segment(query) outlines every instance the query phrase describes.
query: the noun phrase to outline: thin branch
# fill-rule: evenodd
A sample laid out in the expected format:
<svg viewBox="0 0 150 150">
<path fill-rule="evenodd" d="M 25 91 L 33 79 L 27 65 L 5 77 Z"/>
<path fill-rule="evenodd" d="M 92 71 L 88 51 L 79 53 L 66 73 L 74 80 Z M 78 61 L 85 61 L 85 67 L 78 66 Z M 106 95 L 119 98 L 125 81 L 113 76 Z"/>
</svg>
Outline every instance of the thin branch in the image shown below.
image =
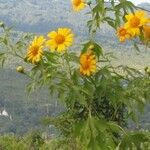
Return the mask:
<svg viewBox="0 0 150 150">
<path fill-rule="evenodd" d="M 135 8 L 140 9 L 145 11 L 150 12 L 150 10 L 144 8 L 139 6 L 135 6 Z M 109 1 L 105 1 L 105 3 L 112 3 Z M 119 1 L 117 1 L 114 3 L 119 3 Z"/>
<path fill-rule="evenodd" d="M 148 10 L 144 8 L 137 6 L 135 7 L 138 9 L 140 9 L 145 11 L 150 12 L 150 10 Z"/>
</svg>

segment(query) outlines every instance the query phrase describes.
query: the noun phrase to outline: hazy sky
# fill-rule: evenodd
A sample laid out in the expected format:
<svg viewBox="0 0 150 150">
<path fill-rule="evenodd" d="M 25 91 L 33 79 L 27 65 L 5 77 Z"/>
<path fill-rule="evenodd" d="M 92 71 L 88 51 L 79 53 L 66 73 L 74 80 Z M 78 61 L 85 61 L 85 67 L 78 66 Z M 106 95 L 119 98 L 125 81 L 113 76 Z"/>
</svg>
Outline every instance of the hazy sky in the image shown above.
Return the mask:
<svg viewBox="0 0 150 150">
<path fill-rule="evenodd" d="M 139 4 L 145 2 L 149 2 L 150 4 L 150 0 L 131 0 L 129 1 L 136 3 L 134 4 Z"/>
</svg>

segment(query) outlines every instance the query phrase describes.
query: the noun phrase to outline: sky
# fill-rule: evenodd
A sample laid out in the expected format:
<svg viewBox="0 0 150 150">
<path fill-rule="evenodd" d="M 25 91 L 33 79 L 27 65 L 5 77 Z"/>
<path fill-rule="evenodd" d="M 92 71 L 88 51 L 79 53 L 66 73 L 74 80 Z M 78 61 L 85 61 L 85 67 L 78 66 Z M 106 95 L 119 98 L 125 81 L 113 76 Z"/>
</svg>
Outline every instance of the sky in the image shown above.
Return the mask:
<svg viewBox="0 0 150 150">
<path fill-rule="evenodd" d="M 145 2 L 149 2 L 150 4 L 150 0 L 129 0 L 132 2 L 136 4 L 139 4 Z"/>
</svg>

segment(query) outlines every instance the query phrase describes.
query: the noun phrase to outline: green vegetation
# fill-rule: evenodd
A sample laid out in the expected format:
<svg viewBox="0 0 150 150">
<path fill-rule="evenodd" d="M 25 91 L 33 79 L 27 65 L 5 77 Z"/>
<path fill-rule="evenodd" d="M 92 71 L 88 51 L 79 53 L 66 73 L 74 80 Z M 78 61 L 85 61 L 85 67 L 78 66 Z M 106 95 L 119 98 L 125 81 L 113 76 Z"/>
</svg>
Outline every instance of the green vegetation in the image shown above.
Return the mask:
<svg viewBox="0 0 150 150">
<path fill-rule="evenodd" d="M 70 150 L 69 147 L 69 146 L 74 147 L 74 143 L 68 143 L 67 139 L 62 138 L 50 139 L 45 139 L 41 133 L 37 131 L 36 132 L 32 132 L 21 137 L 17 137 L 12 135 L 8 135 L 0 136 L 0 149 L 3 150 Z M 127 148 L 125 150 L 132 147 L 133 150 L 136 150 L 136 148 L 134 145 L 134 144 L 139 146 L 137 147 L 141 150 L 149 150 L 150 148 L 150 146 L 148 142 L 140 143 L 138 141 L 139 138 L 142 142 L 143 141 L 147 140 L 150 136 L 148 133 L 141 131 L 139 133 L 135 132 L 133 132 L 124 137 L 122 142 L 120 146 L 120 147 L 124 148 L 123 147 Z M 95 150 L 94 148 L 93 150 Z"/>
<path fill-rule="evenodd" d="M 150 52 L 145 52 L 144 44 L 139 46 L 140 51 L 133 51 L 133 43 L 128 43 L 124 46 L 119 45 L 113 35 L 109 36 L 104 32 L 105 36 L 101 36 L 101 32 L 97 32 L 99 36 L 94 36 L 101 23 L 106 22 L 115 29 L 119 27 L 122 20 L 127 13 L 132 13 L 133 7 L 132 3 L 123 0 L 118 7 L 114 5 L 114 0 L 111 2 L 112 10 L 108 7 L 105 8 L 103 0 L 96 0 L 91 9 L 91 13 L 92 19 L 89 26 L 89 34 L 90 40 L 77 47 L 80 50 L 76 51 L 76 46 L 69 51 L 61 53 L 49 51 L 47 47 L 42 44 L 44 51 L 39 61 L 32 64 L 28 59 L 24 57 L 26 54 L 26 50 L 32 37 L 12 32 L 2 22 L 0 25 L 2 33 L 0 37 L 1 49 L 0 56 L 0 60 L 3 66 L 8 69 L 0 69 L 0 96 L 0 112 L 2 113 L 0 117 L 0 150 L 92 150 L 145 150 L 150 149 L 150 134 L 149 130 L 144 130 L 141 128 L 150 129 L 148 115 L 150 114 L 148 105 L 150 100 L 150 76 L 148 71 L 144 70 L 145 66 L 149 66 L 149 60 Z M 24 7 L 29 12 L 37 7 L 46 10 L 44 6 L 50 3 L 46 0 L 42 4 L 35 1 L 21 1 L 26 4 Z M 93 71 L 86 75 L 78 67 L 82 67 L 83 70 L 91 65 L 88 62 L 96 60 L 94 64 L 97 68 L 96 72 Z M 115 12 L 120 11 L 116 14 L 116 20 L 110 18 L 111 24 L 108 20 L 106 11 Z M 10 67 L 14 66 L 23 65 L 23 71 L 17 71 L 22 74 L 18 74 Z M 81 60 L 82 55 L 86 56 L 88 60 L 86 63 L 85 59 Z M 119 59 L 114 59 L 114 56 L 108 52 L 113 52 Z M 7 6 L 8 2 L 2 0 L 3 6 Z M 13 1 L 13 9 L 18 3 L 18 1 Z M 141 114 L 145 109 L 146 105 L 145 119 Z M 25 93 L 25 88 L 31 94 L 30 97 Z M 42 16 L 35 11 L 37 18 Z M 39 48 L 38 43 L 34 42 L 36 48 Z M 15 9 L 20 10 L 20 4 Z M 139 125 L 139 115 L 142 119 Z M 111 40 L 106 43 L 108 36 Z M 121 51 L 126 48 L 128 52 Z M 44 32 L 40 28 L 38 32 Z M 59 105 L 57 104 L 57 100 L 60 100 Z M 84 33 L 79 39 L 86 35 Z M 56 4 L 58 2 L 50 1 L 52 2 Z M 69 19 L 72 24 L 74 22 Z M 4 109 L 8 114 L 4 113 Z M 81 53 L 79 58 L 79 51 Z M 57 5 L 63 4 L 62 2 Z"/>
<path fill-rule="evenodd" d="M 41 134 L 37 131 L 26 135 L 27 136 L 21 137 L 16 137 L 12 135 L 5 135 L 0 137 L 0 149 L 2 150 L 46 150 L 46 149 L 45 149 L 46 145 L 47 145 L 45 140 L 42 138 Z M 52 150 L 51 149 L 47 149 L 47 150 Z M 48 146 L 46 147 L 48 148 Z"/>
</svg>

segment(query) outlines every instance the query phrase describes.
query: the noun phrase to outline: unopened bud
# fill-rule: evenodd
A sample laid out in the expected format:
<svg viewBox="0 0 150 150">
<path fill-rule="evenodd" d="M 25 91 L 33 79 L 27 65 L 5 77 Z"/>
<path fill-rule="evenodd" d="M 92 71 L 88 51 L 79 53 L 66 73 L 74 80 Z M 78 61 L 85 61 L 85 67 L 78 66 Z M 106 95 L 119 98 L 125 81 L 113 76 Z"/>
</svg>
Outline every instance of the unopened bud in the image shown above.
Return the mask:
<svg viewBox="0 0 150 150">
<path fill-rule="evenodd" d="M 144 69 L 146 73 L 148 69 L 148 68 L 149 67 L 145 67 Z"/>
<path fill-rule="evenodd" d="M 145 67 L 145 69 L 144 69 L 147 74 L 150 75 L 150 67 Z"/>
<path fill-rule="evenodd" d="M 90 45 L 89 48 L 91 50 L 95 49 L 94 48 L 94 45 Z"/>
<path fill-rule="evenodd" d="M 148 68 L 147 71 L 148 74 L 150 74 L 150 68 Z"/>
<path fill-rule="evenodd" d="M 51 78 L 51 74 L 47 74 L 47 78 Z"/>
<path fill-rule="evenodd" d="M 20 73 L 24 73 L 24 68 L 22 66 L 18 66 L 16 69 L 16 71 Z"/>
</svg>

